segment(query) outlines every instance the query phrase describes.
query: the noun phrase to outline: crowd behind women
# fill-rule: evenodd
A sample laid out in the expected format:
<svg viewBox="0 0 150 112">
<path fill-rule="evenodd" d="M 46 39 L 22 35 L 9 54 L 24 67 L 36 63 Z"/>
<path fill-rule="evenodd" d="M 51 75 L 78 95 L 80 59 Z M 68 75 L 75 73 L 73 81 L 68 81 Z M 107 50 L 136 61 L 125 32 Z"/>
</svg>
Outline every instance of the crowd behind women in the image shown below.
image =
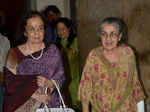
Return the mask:
<svg viewBox="0 0 150 112">
<path fill-rule="evenodd" d="M 49 16 L 50 19 L 54 18 L 53 21 L 53 31 L 50 27 L 50 23 L 46 26 L 45 19 L 41 13 L 36 11 L 30 11 L 24 14 L 19 30 L 17 38 L 17 46 L 9 50 L 8 55 L 6 51 L 7 58 L 3 69 L 4 79 L 3 83 L 5 87 L 5 92 L 3 97 L 3 112 L 35 112 L 37 108 L 41 107 L 46 104 L 50 107 L 57 107 L 61 106 L 56 88 L 52 81 L 55 80 L 61 89 L 66 104 L 77 112 L 90 112 L 90 108 L 94 112 L 144 112 L 144 102 L 145 96 L 140 81 L 139 82 L 134 52 L 127 44 L 125 41 L 127 37 L 127 33 L 126 26 L 122 19 L 114 17 L 105 18 L 99 25 L 98 31 L 100 43 L 99 47 L 93 49 L 88 56 L 82 74 L 80 69 L 77 34 L 77 29 L 75 24 L 69 18 L 63 17 L 57 17 L 61 15 L 56 6 L 47 6 L 45 16 Z M 44 39 L 45 37 L 46 28 L 48 28 L 46 35 L 48 35 L 50 31 L 57 34 L 53 42 L 48 42 Z M 46 89 L 49 91 L 45 94 Z M 4 48 L 0 50 L 3 52 Z"/>
</svg>

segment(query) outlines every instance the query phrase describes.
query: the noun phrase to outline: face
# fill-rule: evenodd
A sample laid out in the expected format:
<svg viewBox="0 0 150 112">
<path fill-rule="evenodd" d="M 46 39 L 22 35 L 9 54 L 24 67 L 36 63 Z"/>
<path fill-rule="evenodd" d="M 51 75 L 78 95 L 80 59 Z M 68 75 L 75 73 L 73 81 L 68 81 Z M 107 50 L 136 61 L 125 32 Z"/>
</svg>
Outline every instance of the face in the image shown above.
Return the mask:
<svg viewBox="0 0 150 112">
<path fill-rule="evenodd" d="M 62 23 L 60 21 L 57 25 L 57 32 L 59 37 L 63 39 L 68 39 L 70 31 L 70 29 L 66 27 L 67 26 Z"/>
<path fill-rule="evenodd" d="M 121 37 L 119 34 L 118 30 L 115 25 L 111 24 L 104 24 L 104 26 L 102 28 L 101 35 L 101 39 L 102 45 L 104 49 L 105 50 L 110 51 L 117 47 L 119 41 Z"/>
<path fill-rule="evenodd" d="M 55 24 L 55 23 L 58 19 L 59 18 L 59 14 L 57 14 L 51 11 L 49 11 L 47 15 L 48 21 L 50 24 Z"/>
<path fill-rule="evenodd" d="M 27 35 L 25 35 L 28 39 L 27 38 L 27 42 L 34 44 L 38 44 L 43 42 L 44 36 L 44 24 L 41 18 L 39 17 L 34 17 L 27 20 L 27 25 L 25 27 L 25 31 L 26 29 L 25 34 Z"/>
</svg>

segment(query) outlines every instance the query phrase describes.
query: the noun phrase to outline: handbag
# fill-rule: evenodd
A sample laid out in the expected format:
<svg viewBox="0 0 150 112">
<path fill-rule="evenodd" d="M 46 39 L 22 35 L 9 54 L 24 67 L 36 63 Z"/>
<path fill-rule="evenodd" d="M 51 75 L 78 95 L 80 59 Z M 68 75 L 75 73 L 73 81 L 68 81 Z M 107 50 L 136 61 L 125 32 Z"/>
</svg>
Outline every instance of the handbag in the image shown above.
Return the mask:
<svg viewBox="0 0 150 112">
<path fill-rule="evenodd" d="M 67 107 L 66 106 L 63 99 L 59 89 L 58 85 L 55 80 L 52 80 L 52 81 L 56 87 L 57 90 L 59 95 L 62 106 L 59 107 L 61 108 L 48 108 L 48 107 L 45 103 L 43 108 L 40 108 L 36 109 L 36 112 L 76 112 L 72 109 Z M 47 89 L 46 87 L 45 93 L 47 93 Z"/>
</svg>

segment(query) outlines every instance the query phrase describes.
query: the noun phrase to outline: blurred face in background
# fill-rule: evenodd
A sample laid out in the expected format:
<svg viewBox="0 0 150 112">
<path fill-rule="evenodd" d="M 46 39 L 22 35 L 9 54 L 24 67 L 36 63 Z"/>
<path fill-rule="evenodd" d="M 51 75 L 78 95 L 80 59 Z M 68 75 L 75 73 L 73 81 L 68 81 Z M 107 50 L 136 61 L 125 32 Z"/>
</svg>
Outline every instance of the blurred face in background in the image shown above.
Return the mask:
<svg viewBox="0 0 150 112">
<path fill-rule="evenodd" d="M 60 22 L 57 24 L 57 33 L 60 38 L 65 40 L 68 39 L 70 32 L 70 28 L 67 27 L 64 23 Z"/>
<path fill-rule="evenodd" d="M 102 45 L 104 49 L 105 50 L 110 51 L 117 47 L 119 40 L 120 42 L 121 36 L 120 34 L 119 36 L 119 32 L 117 28 L 114 24 L 104 24 L 101 30 L 101 39 Z"/>
<path fill-rule="evenodd" d="M 50 10 L 47 14 L 48 23 L 54 25 L 55 25 L 56 21 L 59 19 L 60 15 L 59 13 L 55 13 L 51 11 Z"/>
<path fill-rule="evenodd" d="M 27 38 L 27 42 L 34 44 L 39 44 L 43 42 L 44 36 L 44 24 L 43 20 L 39 17 L 33 17 L 27 20 L 27 25 L 25 27 L 25 35 L 28 39 Z"/>
</svg>

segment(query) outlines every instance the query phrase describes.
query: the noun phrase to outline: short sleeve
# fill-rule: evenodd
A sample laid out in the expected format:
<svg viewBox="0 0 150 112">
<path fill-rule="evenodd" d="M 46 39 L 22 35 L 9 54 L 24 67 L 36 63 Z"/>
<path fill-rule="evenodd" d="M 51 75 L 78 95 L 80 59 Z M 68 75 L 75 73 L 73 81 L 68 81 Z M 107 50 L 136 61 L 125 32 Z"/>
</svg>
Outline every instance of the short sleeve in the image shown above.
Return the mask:
<svg viewBox="0 0 150 112">
<path fill-rule="evenodd" d="M 133 74 L 134 72 L 133 76 L 134 74 L 133 79 L 133 83 L 132 88 L 133 86 L 132 94 L 136 102 L 137 103 L 141 101 L 142 99 L 143 101 L 145 97 L 143 89 L 141 82 L 141 80 L 139 80 L 139 75 L 137 71 L 136 62 L 135 56 L 133 52 L 132 51 L 131 58 L 133 69 Z"/>
<path fill-rule="evenodd" d="M 91 52 L 88 57 L 86 61 L 86 63 L 83 70 L 82 75 L 80 82 L 79 91 L 78 92 L 79 100 L 83 102 L 88 104 L 90 102 L 92 93 L 92 81 L 93 67 L 93 58 L 92 54 L 93 56 L 93 52 Z"/>
<path fill-rule="evenodd" d="M 133 84 L 133 91 L 135 99 L 135 100 L 137 103 L 141 101 L 142 99 L 143 101 L 145 97 L 143 89 L 138 76 L 137 71 L 136 69 L 134 73 Z"/>
</svg>

